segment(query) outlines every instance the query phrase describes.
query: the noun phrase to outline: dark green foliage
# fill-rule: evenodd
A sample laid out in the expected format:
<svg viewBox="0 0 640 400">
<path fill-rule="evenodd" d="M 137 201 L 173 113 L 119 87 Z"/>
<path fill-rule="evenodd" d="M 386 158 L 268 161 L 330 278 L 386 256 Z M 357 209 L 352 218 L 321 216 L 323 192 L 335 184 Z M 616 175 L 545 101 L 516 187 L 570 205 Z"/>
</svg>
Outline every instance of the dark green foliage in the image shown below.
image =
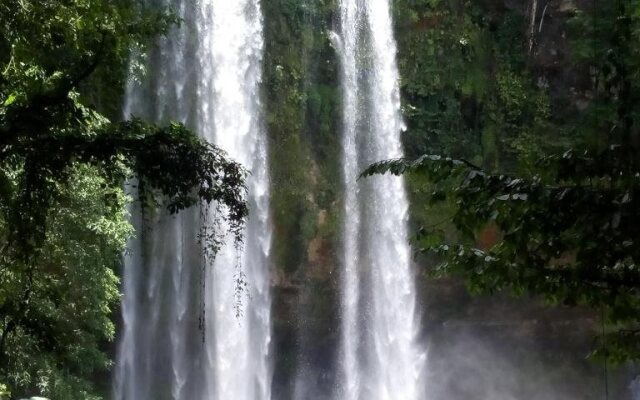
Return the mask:
<svg viewBox="0 0 640 400">
<path fill-rule="evenodd" d="M 638 342 L 626 343 L 624 348 L 620 348 L 623 333 L 639 323 L 640 295 L 640 269 L 636 263 L 640 256 L 640 229 L 638 211 L 640 195 L 640 166 L 635 159 L 635 152 L 618 145 L 598 154 L 567 152 L 561 156 L 542 157 L 538 165 L 542 173 L 525 179 L 503 175 L 491 175 L 463 160 L 445 159 L 435 156 L 424 156 L 413 162 L 397 161 L 376 164 L 365 171 L 364 175 L 389 172 L 396 174 L 408 172 L 426 175 L 434 186 L 430 196 L 433 203 L 448 201 L 457 204 L 451 220 L 462 238 L 457 244 L 444 244 L 436 230 L 421 229 L 416 236 L 416 245 L 420 252 L 435 251 L 446 260 L 431 271 L 436 276 L 453 274 L 466 278 L 473 291 L 495 293 L 506 289 L 518 294 L 530 293 L 543 296 L 553 303 L 573 306 L 580 305 L 603 309 L 611 326 L 626 328 L 610 335 L 608 355 L 617 362 L 640 357 Z M 488 226 L 494 226 L 500 234 L 498 240 L 485 249 L 477 238 Z M 444 182 L 448 190 L 439 190 Z"/>
<path fill-rule="evenodd" d="M 70 181 L 55 185 L 58 193 L 50 206 L 46 219 L 47 230 L 36 255 L 24 263 L 11 258 L 7 251 L 3 251 L 3 263 L 0 272 L 0 307 L 2 326 L 3 354 L 1 380 L 10 384 L 16 395 L 43 394 L 55 399 L 94 399 L 96 394 L 91 381 L 95 373 L 110 368 L 111 362 L 100 349 L 102 342 L 114 339 L 115 329 L 109 311 L 119 298 L 118 281 L 113 269 L 119 262 L 126 240 L 132 233 L 124 211 L 127 199 L 121 189 L 113 187 L 91 167 L 79 166 L 70 171 Z M 3 218 L 0 227 L 4 234 L 10 227 Z"/>
<path fill-rule="evenodd" d="M 535 153 L 561 148 L 567 142 L 565 129 L 557 127 L 551 114 L 552 103 L 558 96 L 551 96 L 547 87 L 540 85 L 529 66 L 530 58 L 526 50 L 526 17 L 518 11 L 505 8 L 502 2 L 479 2 L 431 0 L 398 0 L 395 4 L 403 109 L 407 126 L 403 139 L 406 157 L 415 158 L 422 154 L 446 154 L 453 157 L 463 157 L 491 170 L 514 170 L 523 166 L 522 160 L 535 160 Z M 423 187 L 430 185 L 421 175 L 410 175 L 407 179 L 413 225 L 417 227 L 436 224 L 451 236 L 453 232 L 440 216 L 450 214 L 451 204 L 444 203 L 428 208 L 421 207 L 428 199 Z"/>
<path fill-rule="evenodd" d="M 436 276 L 455 275 L 466 279 L 472 291 L 494 293 L 507 290 L 519 295 L 530 294 L 542 296 L 554 304 L 587 306 L 602 312 L 608 333 L 600 338 L 593 354 L 618 362 L 640 359 L 640 269 L 637 265 L 640 255 L 640 181 L 638 112 L 640 105 L 637 68 L 640 57 L 635 41 L 640 33 L 639 1 L 621 1 L 602 4 L 595 10 L 582 10 L 566 21 L 571 28 L 569 42 L 574 52 L 573 74 L 587 73 L 580 94 L 587 104 L 583 107 L 549 108 L 553 101 L 559 104 L 569 98 L 560 90 L 550 102 L 542 91 L 532 90 L 533 67 L 516 73 L 515 66 L 535 65 L 536 59 L 519 56 L 509 35 L 497 34 L 491 41 L 494 45 L 495 86 L 490 89 L 491 99 L 474 92 L 475 101 L 483 102 L 478 115 L 481 119 L 483 152 L 482 157 L 445 147 L 428 149 L 452 156 L 421 156 L 415 161 L 396 160 L 374 164 L 362 176 L 380 173 L 407 174 L 422 202 L 413 206 L 426 210 L 436 206 L 445 208 L 456 235 L 423 221 L 414 241 L 418 253 L 436 254 L 441 262 L 429 271 Z M 440 2 L 425 2 L 430 10 Z M 497 148 L 487 154 L 489 143 Z M 464 82 L 464 73 L 456 82 Z"/>
<path fill-rule="evenodd" d="M 335 236 L 337 216 L 335 202 L 339 194 L 340 170 L 339 123 L 340 119 L 339 104 L 340 95 L 336 56 L 329 40 L 329 35 L 336 3 L 332 0 L 316 2 L 281 0 L 269 0 L 262 3 L 265 17 L 265 97 L 269 100 L 267 104 L 267 125 L 270 142 L 270 160 L 278 160 L 270 164 L 272 184 L 272 204 L 276 214 L 274 220 L 276 235 L 274 242 L 274 255 L 277 267 L 292 272 L 299 269 L 307 263 L 308 242 L 318 236 L 333 240 Z M 330 223 L 320 226 L 317 221 L 321 210 L 332 210 L 329 214 Z"/>
<path fill-rule="evenodd" d="M 542 147 L 550 145 L 545 139 L 549 131 L 550 100 L 546 89 L 537 83 L 527 65 L 529 58 L 526 51 L 526 25 L 525 16 L 515 11 L 466 1 L 403 1 L 396 2 L 396 13 L 404 109 L 408 127 L 404 139 L 408 156 L 414 157 L 424 153 L 442 153 L 471 159 L 488 167 L 513 167 L 522 150 L 521 141 L 526 140 Z"/>
<path fill-rule="evenodd" d="M 32 252 L 39 242 L 46 229 L 45 217 L 52 198 L 56 196 L 56 183 L 69 181 L 69 167 L 75 164 L 90 164 L 99 167 L 114 184 L 123 182 L 129 170 L 135 171 L 142 194 L 146 196 L 155 193 L 165 196 L 168 209 L 173 213 L 191 206 L 199 201 L 224 203 L 227 207 L 234 231 L 238 234 L 247 211 L 244 201 L 244 171 L 238 164 L 228 161 L 221 150 L 200 140 L 182 126 L 174 124 L 164 128 L 155 127 L 138 120 L 116 124 L 111 124 L 103 121 L 88 132 L 81 132 L 82 126 L 50 127 L 53 132 L 43 135 L 18 134 L 15 141 L 6 144 L 7 152 L 6 161 L 21 166 L 17 185 L 4 195 L 3 203 L 7 219 L 14 228 L 8 240 L 17 244 L 16 251 L 19 247 L 29 246 L 21 250 L 26 254 Z M 11 121 L 3 126 L 14 132 L 19 132 L 22 127 L 13 125 Z"/>
<path fill-rule="evenodd" d="M 331 359 L 336 341 L 331 328 L 336 325 L 337 274 L 330 274 L 336 265 L 340 246 L 341 197 L 342 193 L 340 106 L 341 97 L 338 59 L 330 41 L 330 31 L 334 26 L 337 2 L 333 0 L 308 1 L 296 0 L 263 0 L 262 4 L 265 23 L 264 93 L 269 146 L 271 189 L 271 207 L 274 213 L 274 234 L 272 252 L 276 276 L 283 279 L 274 292 L 274 314 L 273 328 L 277 351 L 274 358 L 274 397 L 287 398 L 293 388 L 295 371 L 305 369 L 308 362 L 319 367 L 314 372 L 319 378 L 329 372 L 331 366 L 312 360 L 314 352 L 322 353 L 325 360 Z M 282 311 L 281 304 L 296 305 Z"/>
</svg>

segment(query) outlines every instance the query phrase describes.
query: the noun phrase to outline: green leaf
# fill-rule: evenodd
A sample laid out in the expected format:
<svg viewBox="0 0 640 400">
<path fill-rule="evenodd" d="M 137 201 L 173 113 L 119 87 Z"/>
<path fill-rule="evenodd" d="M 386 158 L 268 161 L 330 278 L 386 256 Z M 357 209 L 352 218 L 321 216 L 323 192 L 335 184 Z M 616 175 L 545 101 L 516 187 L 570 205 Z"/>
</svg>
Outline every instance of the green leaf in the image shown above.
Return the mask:
<svg viewBox="0 0 640 400">
<path fill-rule="evenodd" d="M 3 104 L 6 107 L 10 106 L 12 104 L 17 100 L 17 96 L 15 94 L 11 94 L 5 101 Z"/>
</svg>

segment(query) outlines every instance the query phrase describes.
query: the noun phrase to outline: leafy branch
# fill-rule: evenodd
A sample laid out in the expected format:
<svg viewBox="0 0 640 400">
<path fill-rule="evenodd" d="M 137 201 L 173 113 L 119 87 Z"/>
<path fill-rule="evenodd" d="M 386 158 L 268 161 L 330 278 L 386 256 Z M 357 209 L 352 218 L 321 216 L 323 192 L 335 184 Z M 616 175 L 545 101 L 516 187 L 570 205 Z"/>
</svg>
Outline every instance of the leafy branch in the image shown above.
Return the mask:
<svg viewBox="0 0 640 400">
<path fill-rule="evenodd" d="M 588 306 L 597 309 L 603 308 L 610 324 L 628 329 L 640 325 L 640 264 L 640 224 L 640 166 L 632 149 L 621 146 L 612 146 L 601 152 L 569 151 L 562 154 L 540 157 L 537 163 L 540 173 L 522 177 L 489 173 L 466 161 L 431 155 L 423 156 L 413 161 L 401 159 L 376 163 L 362 172 L 361 178 L 377 174 L 418 174 L 430 182 L 433 187 L 445 187 L 446 191 L 433 191 L 428 205 L 445 202 L 454 206 L 452 223 L 459 235 L 458 243 L 445 243 L 442 237 L 435 239 L 429 228 L 422 228 L 415 237 L 417 252 L 438 254 L 443 261 L 430 271 L 434 276 L 455 275 L 465 278 L 474 291 L 491 293 L 506 290 L 519 294 L 539 295 L 556 304 Z M 493 243 L 481 243 L 480 238 L 489 227 L 498 232 Z M 628 358 L 640 357 L 635 344 L 628 348 Z"/>
</svg>

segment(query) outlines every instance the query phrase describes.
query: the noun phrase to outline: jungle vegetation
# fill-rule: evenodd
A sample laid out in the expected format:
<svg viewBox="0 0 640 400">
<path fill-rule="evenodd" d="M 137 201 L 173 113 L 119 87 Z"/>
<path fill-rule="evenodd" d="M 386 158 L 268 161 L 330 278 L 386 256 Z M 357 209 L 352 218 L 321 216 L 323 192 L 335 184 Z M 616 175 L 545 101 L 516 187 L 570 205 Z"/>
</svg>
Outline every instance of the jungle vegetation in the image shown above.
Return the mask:
<svg viewBox="0 0 640 400">
<path fill-rule="evenodd" d="M 223 205 L 226 212 L 221 214 L 238 238 L 248 209 L 245 203 L 244 168 L 179 124 L 160 126 L 138 119 L 122 121 L 106 115 L 119 107 L 120 95 L 132 64 L 132 54 L 143 55 L 148 44 L 179 22 L 168 10 L 144 8 L 142 2 L 102 0 L 24 0 L 0 2 L 0 187 L 0 379 L 2 392 L 10 388 L 15 396 L 38 393 L 57 399 L 97 399 L 96 376 L 105 373 L 112 363 L 103 345 L 115 337 L 112 311 L 119 301 L 117 270 L 128 239 L 133 233 L 127 219 L 127 206 L 132 200 L 125 192 L 125 181 L 135 182 L 139 200 L 149 207 L 163 206 L 173 213 L 202 202 Z"/>
<path fill-rule="evenodd" d="M 619 363 L 640 358 L 640 274 L 638 246 L 640 235 L 638 207 L 640 203 L 639 125 L 640 1 L 593 2 L 591 8 L 569 10 L 564 24 L 569 51 L 561 74 L 539 62 L 546 43 L 536 43 L 545 22 L 537 19 L 533 38 L 526 27 L 531 25 L 521 14 L 499 11 L 500 18 L 472 5 L 463 14 L 438 2 L 422 2 L 421 12 L 411 16 L 418 23 L 458 24 L 454 30 L 430 30 L 428 34 L 410 34 L 408 44 L 421 51 L 403 61 L 408 112 L 408 141 L 422 145 L 407 147 L 408 159 L 383 161 L 363 171 L 363 177 L 379 173 L 406 174 L 412 187 L 418 222 L 414 242 L 417 254 L 433 256 L 438 260 L 427 272 L 434 276 L 458 276 L 466 280 L 473 293 L 511 292 L 516 295 L 535 295 L 561 306 L 587 306 L 600 314 L 605 325 L 591 356 Z M 436 75 L 427 80 L 413 77 L 425 72 L 417 66 L 426 63 Z M 448 216 L 434 222 L 431 213 L 435 208 Z"/>
<path fill-rule="evenodd" d="M 462 277 L 474 292 L 532 294 L 562 306 L 587 306 L 605 317 L 606 335 L 600 337 L 593 355 L 619 362 L 640 358 L 640 271 L 636 264 L 640 255 L 638 135 L 640 4 L 637 0 L 594 1 L 591 8 L 570 7 L 552 19 L 540 9 L 512 9 L 500 0 L 394 0 L 404 114 L 408 128 L 403 137 L 407 159 L 378 163 L 364 173 L 407 174 L 416 256 L 429 258 L 425 268 L 430 275 Z M 114 338 L 118 299 L 118 272 L 127 241 L 134 233 L 127 219 L 127 206 L 132 200 L 176 212 L 203 202 L 221 202 L 236 236 L 248 211 L 244 199 L 244 169 L 215 147 L 203 142 L 181 124 L 162 126 L 138 119 L 121 121 L 120 110 L 126 80 L 144 72 L 144 54 L 157 37 L 180 23 L 170 11 L 149 7 L 142 0 L 0 0 L 0 339 L 0 394 L 10 391 L 17 396 L 36 393 L 63 400 L 106 398 L 111 360 L 107 351 Z M 307 250 L 314 239 L 338 248 L 339 212 L 320 218 L 325 210 L 340 209 L 340 95 L 337 58 L 328 35 L 334 25 L 336 1 L 262 0 L 265 17 L 265 113 L 271 151 L 275 232 L 274 263 L 291 275 L 312 261 Z M 133 200 L 124 187 L 135 175 L 140 198 Z M 312 306 L 331 315 L 325 291 Z M 562 60 L 549 53 L 562 50 Z M 550 39 L 561 37 L 561 47 Z"/>
</svg>

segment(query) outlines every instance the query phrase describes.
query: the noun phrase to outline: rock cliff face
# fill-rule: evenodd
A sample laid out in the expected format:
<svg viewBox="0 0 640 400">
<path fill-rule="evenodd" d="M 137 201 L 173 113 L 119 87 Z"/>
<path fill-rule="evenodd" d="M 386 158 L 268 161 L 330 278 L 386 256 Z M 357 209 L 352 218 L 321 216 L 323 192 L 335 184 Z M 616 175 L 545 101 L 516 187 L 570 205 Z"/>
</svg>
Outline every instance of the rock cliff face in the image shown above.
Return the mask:
<svg viewBox="0 0 640 400">
<path fill-rule="evenodd" d="M 269 135 L 275 229 L 272 285 L 274 292 L 275 397 L 279 399 L 294 398 L 301 385 L 313 388 L 320 398 L 328 398 L 335 383 L 335 364 L 340 335 L 339 312 L 342 197 L 340 158 L 340 133 L 341 109 L 337 57 L 328 37 L 335 24 L 336 0 L 263 0 L 266 39 L 265 74 L 265 105 Z M 462 154 L 488 167 L 510 167 L 512 155 L 507 130 L 521 129 L 533 137 L 538 133 L 531 126 L 541 118 L 554 122 L 575 115 L 591 100 L 589 71 L 574 62 L 570 36 L 572 17 L 593 5 L 589 0 L 534 0 L 430 1 L 395 0 L 395 12 L 405 115 L 408 129 L 403 138 L 408 157 L 427 152 Z M 547 308 L 535 299 L 516 299 L 506 296 L 472 297 L 460 281 L 427 279 L 423 271 L 436 261 L 420 258 L 415 269 L 420 289 L 422 337 L 429 350 L 429 376 L 424 379 L 432 400 L 564 399 L 602 399 L 604 383 L 602 366 L 584 360 L 590 349 L 593 334 L 599 327 L 598 315 L 586 310 Z M 409 182 L 413 227 L 435 221 L 440 210 L 424 211 L 420 182 Z M 610 398 L 629 399 L 630 371 L 620 370 L 610 374 Z M 515 108 L 516 116 L 504 113 Z"/>
</svg>

